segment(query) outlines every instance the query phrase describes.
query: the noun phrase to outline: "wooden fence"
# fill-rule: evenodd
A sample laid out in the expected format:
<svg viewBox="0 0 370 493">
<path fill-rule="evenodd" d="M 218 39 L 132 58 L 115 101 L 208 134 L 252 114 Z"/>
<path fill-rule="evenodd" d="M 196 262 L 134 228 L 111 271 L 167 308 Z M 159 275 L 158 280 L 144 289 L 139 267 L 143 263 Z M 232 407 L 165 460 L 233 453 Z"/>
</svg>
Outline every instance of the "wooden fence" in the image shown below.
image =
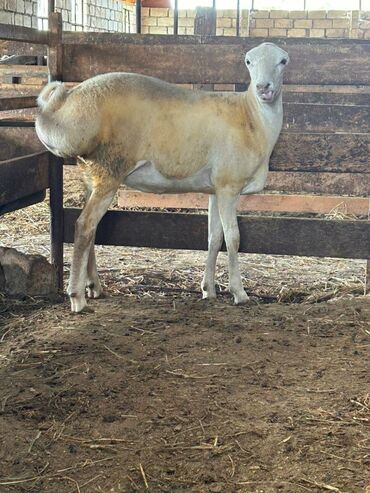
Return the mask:
<svg viewBox="0 0 370 493">
<path fill-rule="evenodd" d="M 370 89 L 370 42 L 366 40 L 293 39 L 270 39 L 290 53 L 291 63 L 287 70 L 284 103 L 284 128 L 271 160 L 268 190 L 283 192 L 351 196 L 361 214 L 365 212 L 370 190 L 370 107 L 368 100 Z M 159 77 L 170 82 L 214 89 L 218 85 L 231 85 L 237 90 L 244 90 L 248 83 L 248 75 L 243 61 L 245 52 L 261 42 L 260 38 L 200 36 L 165 36 L 94 33 L 62 33 L 60 14 L 51 14 L 49 22 L 50 32 L 43 33 L 27 28 L 6 29 L 0 24 L 0 40 L 47 44 L 49 79 L 76 83 L 97 74 L 112 71 L 130 71 Z M 241 244 L 240 250 L 246 252 L 370 259 L 370 221 L 366 219 L 337 219 L 240 216 Z M 97 243 L 165 248 L 207 249 L 207 227 L 205 214 L 117 211 L 108 211 L 98 228 Z M 52 230 L 53 260 L 62 276 L 62 242 L 72 242 L 74 225 L 80 211 L 62 208 L 62 163 L 57 159 L 43 153 L 31 158 L 24 157 L 13 160 L 14 167 L 45 159 L 52 164 L 48 171 L 48 182 L 52 192 Z M 28 96 L 14 97 L 0 100 L 0 109 L 12 109 L 35 104 Z M 180 198 L 183 205 L 199 200 L 204 204 L 204 198 L 190 194 Z M 120 191 L 120 203 L 128 203 L 128 191 Z M 151 202 L 147 194 L 136 194 L 146 205 Z M 3 192 L 6 202 L 14 198 L 4 193 L 0 184 L 0 198 Z M 161 205 L 165 206 L 165 199 L 160 197 Z M 311 204 L 315 204 L 315 197 L 311 197 Z"/>
</svg>

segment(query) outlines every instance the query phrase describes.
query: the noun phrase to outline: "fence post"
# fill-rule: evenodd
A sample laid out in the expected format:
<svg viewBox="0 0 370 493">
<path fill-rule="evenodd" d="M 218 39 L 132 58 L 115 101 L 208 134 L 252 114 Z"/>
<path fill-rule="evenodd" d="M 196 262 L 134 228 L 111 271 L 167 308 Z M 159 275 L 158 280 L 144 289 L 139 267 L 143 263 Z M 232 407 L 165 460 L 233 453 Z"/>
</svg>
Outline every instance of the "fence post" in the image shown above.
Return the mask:
<svg viewBox="0 0 370 493">
<path fill-rule="evenodd" d="M 64 222 L 63 199 L 63 159 L 55 156 L 49 152 L 49 179 L 50 201 L 50 224 L 51 246 L 51 264 L 56 268 L 58 289 L 61 291 L 63 290 L 63 275 L 64 269 L 63 258 Z"/>
<path fill-rule="evenodd" d="M 51 256 L 51 262 L 54 266 L 56 270 L 57 276 L 58 290 L 63 291 L 63 240 L 64 232 L 63 191 L 63 159 L 55 156 L 49 152 L 49 165 L 50 213 Z M 48 54 L 48 76 L 49 82 L 63 79 L 63 58 L 62 35 L 62 18 L 61 13 L 49 12 L 49 38 L 47 54 Z"/>
<path fill-rule="evenodd" d="M 365 279 L 365 293 L 363 294 L 370 294 L 370 259 L 368 259 L 367 262 L 366 266 Z"/>
<path fill-rule="evenodd" d="M 48 72 L 49 82 L 57 80 L 62 80 L 63 74 L 63 59 L 62 36 L 62 17 L 60 13 L 52 12 L 49 16 L 48 22 L 49 24 L 49 39 L 47 52 L 48 56 Z"/>
<path fill-rule="evenodd" d="M 212 7 L 196 7 L 196 14 L 194 22 L 194 34 L 201 36 L 212 36 L 216 35 L 216 31 L 217 13 L 216 9 Z M 194 84 L 194 89 L 200 89 L 204 90 L 213 91 L 214 89 L 214 84 Z"/>
</svg>

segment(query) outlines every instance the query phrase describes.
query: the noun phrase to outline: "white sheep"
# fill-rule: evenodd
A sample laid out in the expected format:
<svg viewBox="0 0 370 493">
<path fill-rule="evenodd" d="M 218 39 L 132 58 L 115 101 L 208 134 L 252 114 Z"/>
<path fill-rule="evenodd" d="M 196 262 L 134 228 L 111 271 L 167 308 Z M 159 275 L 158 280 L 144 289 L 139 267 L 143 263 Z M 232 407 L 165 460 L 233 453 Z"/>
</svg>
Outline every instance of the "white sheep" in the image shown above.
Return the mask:
<svg viewBox="0 0 370 493">
<path fill-rule="evenodd" d="M 270 155 L 281 131 L 283 118 L 282 83 L 284 70 L 289 61 L 289 54 L 272 43 L 264 43 L 246 53 L 245 59 L 251 78 L 249 89 L 244 93 L 219 93 L 187 90 L 151 77 L 127 73 L 112 73 L 96 76 L 69 90 L 61 82 L 52 82 L 44 88 L 37 100 L 41 110 L 36 122 L 36 130 L 40 139 L 49 150 L 60 157 L 78 156 L 88 192 L 87 202 L 76 224 L 73 258 L 68 290 L 72 311 L 81 312 L 86 305 L 85 288 L 90 298 L 97 298 L 102 292 L 95 261 L 94 242 L 96 227 L 108 208 L 118 188 L 122 182 L 135 189 L 157 193 L 201 192 L 210 194 L 209 209 L 209 246 L 205 272 L 202 282 L 203 298 L 215 298 L 215 274 L 216 260 L 224 235 L 229 258 L 229 287 L 236 305 L 244 303 L 249 299 L 243 288 L 238 262 L 239 234 L 237 219 L 237 206 L 239 195 L 260 192 L 265 186 Z"/>
</svg>

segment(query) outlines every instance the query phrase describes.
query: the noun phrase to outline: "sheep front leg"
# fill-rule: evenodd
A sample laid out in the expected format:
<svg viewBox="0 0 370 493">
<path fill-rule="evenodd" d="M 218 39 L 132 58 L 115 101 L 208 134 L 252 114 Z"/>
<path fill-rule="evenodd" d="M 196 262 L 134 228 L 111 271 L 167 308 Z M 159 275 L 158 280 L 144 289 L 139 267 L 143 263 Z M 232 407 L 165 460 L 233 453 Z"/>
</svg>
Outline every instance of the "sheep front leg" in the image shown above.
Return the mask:
<svg viewBox="0 0 370 493">
<path fill-rule="evenodd" d="M 244 289 L 242 283 L 238 260 L 238 254 L 240 239 L 240 235 L 237 220 L 237 204 L 240 196 L 223 191 L 217 194 L 218 207 L 224 234 L 228 254 L 229 272 L 229 289 L 234 298 L 234 303 L 237 305 L 246 303 L 249 298 Z"/>
<path fill-rule="evenodd" d="M 223 236 L 223 231 L 218 208 L 217 197 L 214 195 L 210 195 L 209 199 L 208 222 L 208 252 L 205 271 L 201 285 L 203 295 L 203 299 L 212 299 L 216 298 L 215 281 L 215 273 L 217 257 L 222 244 Z"/>
<path fill-rule="evenodd" d="M 86 205 L 76 223 L 72 264 L 68 290 L 68 295 L 70 296 L 72 312 L 80 312 L 86 307 L 85 289 L 87 278 L 87 270 L 88 262 L 98 223 L 106 212 L 111 202 L 118 187 L 118 183 L 110 187 L 106 186 L 101 189 L 94 189 Z"/>
</svg>

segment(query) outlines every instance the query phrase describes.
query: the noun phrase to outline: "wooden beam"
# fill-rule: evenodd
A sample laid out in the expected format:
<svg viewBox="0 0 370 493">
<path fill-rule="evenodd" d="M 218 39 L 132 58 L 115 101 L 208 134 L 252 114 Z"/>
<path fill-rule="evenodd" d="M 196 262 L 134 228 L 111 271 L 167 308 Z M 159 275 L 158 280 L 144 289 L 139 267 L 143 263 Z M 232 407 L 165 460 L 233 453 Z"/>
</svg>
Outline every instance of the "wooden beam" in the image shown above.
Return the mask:
<svg viewBox="0 0 370 493">
<path fill-rule="evenodd" d="M 49 187 L 48 156 L 47 152 L 32 154 L 0 162 L 0 205 L 2 206 L 15 201 L 44 190 Z"/>
<path fill-rule="evenodd" d="M 38 106 L 37 105 L 36 97 L 32 96 L 19 96 L 17 97 L 6 97 L 0 98 L 0 111 L 14 110 L 19 109 L 34 107 Z"/>
<path fill-rule="evenodd" d="M 0 216 L 6 213 L 12 212 L 44 201 L 46 195 L 46 191 L 45 190 L 38 192 L 33 194 L 26 196 L 14 201 L 0 206 Z"/>
<path fill-rule="evenodd" d="M 7 160 L 43 151 L 45 149 L 37 136 L 34 128 L 18 128 L 12 127 L 8 128 L 0 127 L 0 161 Z"/>
<path fill-rule="evenodd" d="M 244 56 L 247 51 L 263 42 L 263 38 L 211 36 L 190 36 L 140 35 L 100 33 L 66 33 L 63 36 L 65 64 L 63 76 L 64 80 L 78 82 L 97 74 L 113 71 L 129 71 L 158 77 L 170 82 L 183 83 L 246 83 L 249 79 L 244 62 Z M 284 79 L 286 84 L 333 85 L 370 85 L 370 44 L 368 40 L 342 39 L 318 39 L 268 38 L 288 51 L 292 60 Z M 180 66 L 180 70 L 172 69 Z"/>
<path fill-rule="evenodd" d="M 346 197 L 340 196 L 287 195 L 263 193 L 247 196 L 241 196 L 238 208 L 239 212 L 272 212 L 328 214 L 337 210 L 347 215 L 366 216 L 370 213 L 370 203 L 369 198 Z M 208 194 L 202 194 L 191 193 L 183 194 L 165 194 L 161 195 L 157 194 L 138 192 L 132 190 L 120 189 L 118 199 L 118 204 L 120 207 L 131 208 L 141 207 L 142 208 L 183 209 L 208 209 Z"/>
<path fill-rule="evenodd" d="M 63 289 L 63 275 L 64 271 L 63 260 L 63 233 L 64 227 L 63 222 L 64 218 L 63 211 L 63 159 L 48 153 L 49 161 L 49 173 L 50 195 L 50 222 L 51 244 L 51 264 L 56 268 L 58 288 L 61 292 Z"/>
<path fill-rule="evenodd" d="M 295 133 L 288 130 L 282 132 L 272 154 L 270 161 L 270 169 L 274 171 L 305 171 L 328 172 L 344 172 L 369 173 L 370 169 L 369 165 L 370 145 L 370 134 L 328 134 L 306 133 Z M 338 122 L 338 128 L 342 123 Z"/>
<path fill-rule="evenodd" d="M 29 55 L 42 56 L 46 55 L 46 46 L 37 44 L 32 44 L 24 42 L 0 40 L 0 53 L 3 55 L 13 55 L 15 52 L 19 55 Z"/>
<path fill-rule="evenodd" d="M 0 24 L 0 39 L 5 40 L 31 43 L 36 44 L 42 44 L 46 45 L 48 42 L 48 33 L 44 31 L 40 31 L 36 29 L 14 25 L 8 24 Z"/>
<path fill-rule="evenodd" d="M 307 219 L 239 216 L 238 220 L 241 238 L 240 252 L 271 254 L 365 259 L 370 257 L 370 221 L 341 221 L 317 219 Z M 149 212 L 109 211 L 102 220 L 97 230 L 96 243 L 106 245 L 117 245 L 156 248 L 174 249 L 207 250 L 207 214 L 194 214 Z M 64 242 L 73 243 L 75 223 L 81 211 L 77 209 L 64 209 Z"/>
<path fill-rule="evenodd" d="M 340 195 L 361 196 L 368 197 L 370 188 L 370 173 L 331 173 L 309 172 L 275 172 L 271 171 L 268 175 L 265 191 L 276 191 L 288 193 L 305 193 L 331 195 Z"/>
<path fill-rule="evenodd" d="M 17 65 L 5 64 L 0 66 L 0 77 L 7 77 L 32 78 L 40 79 L 40 81 L 45 81 L 47 77 L 47 67 L 43 66 L 33 65 Z"/>
<path fill-rule="evenodd" d="M 52 12 L 49 14 L 49 18 L 48 22 L 49 24 L 48 55 L 48 59 L 49 81 L 63 80 L 63 58 L 62 35 L 62 17 L 61 13 L 57 12 Z"/>
</svg>

